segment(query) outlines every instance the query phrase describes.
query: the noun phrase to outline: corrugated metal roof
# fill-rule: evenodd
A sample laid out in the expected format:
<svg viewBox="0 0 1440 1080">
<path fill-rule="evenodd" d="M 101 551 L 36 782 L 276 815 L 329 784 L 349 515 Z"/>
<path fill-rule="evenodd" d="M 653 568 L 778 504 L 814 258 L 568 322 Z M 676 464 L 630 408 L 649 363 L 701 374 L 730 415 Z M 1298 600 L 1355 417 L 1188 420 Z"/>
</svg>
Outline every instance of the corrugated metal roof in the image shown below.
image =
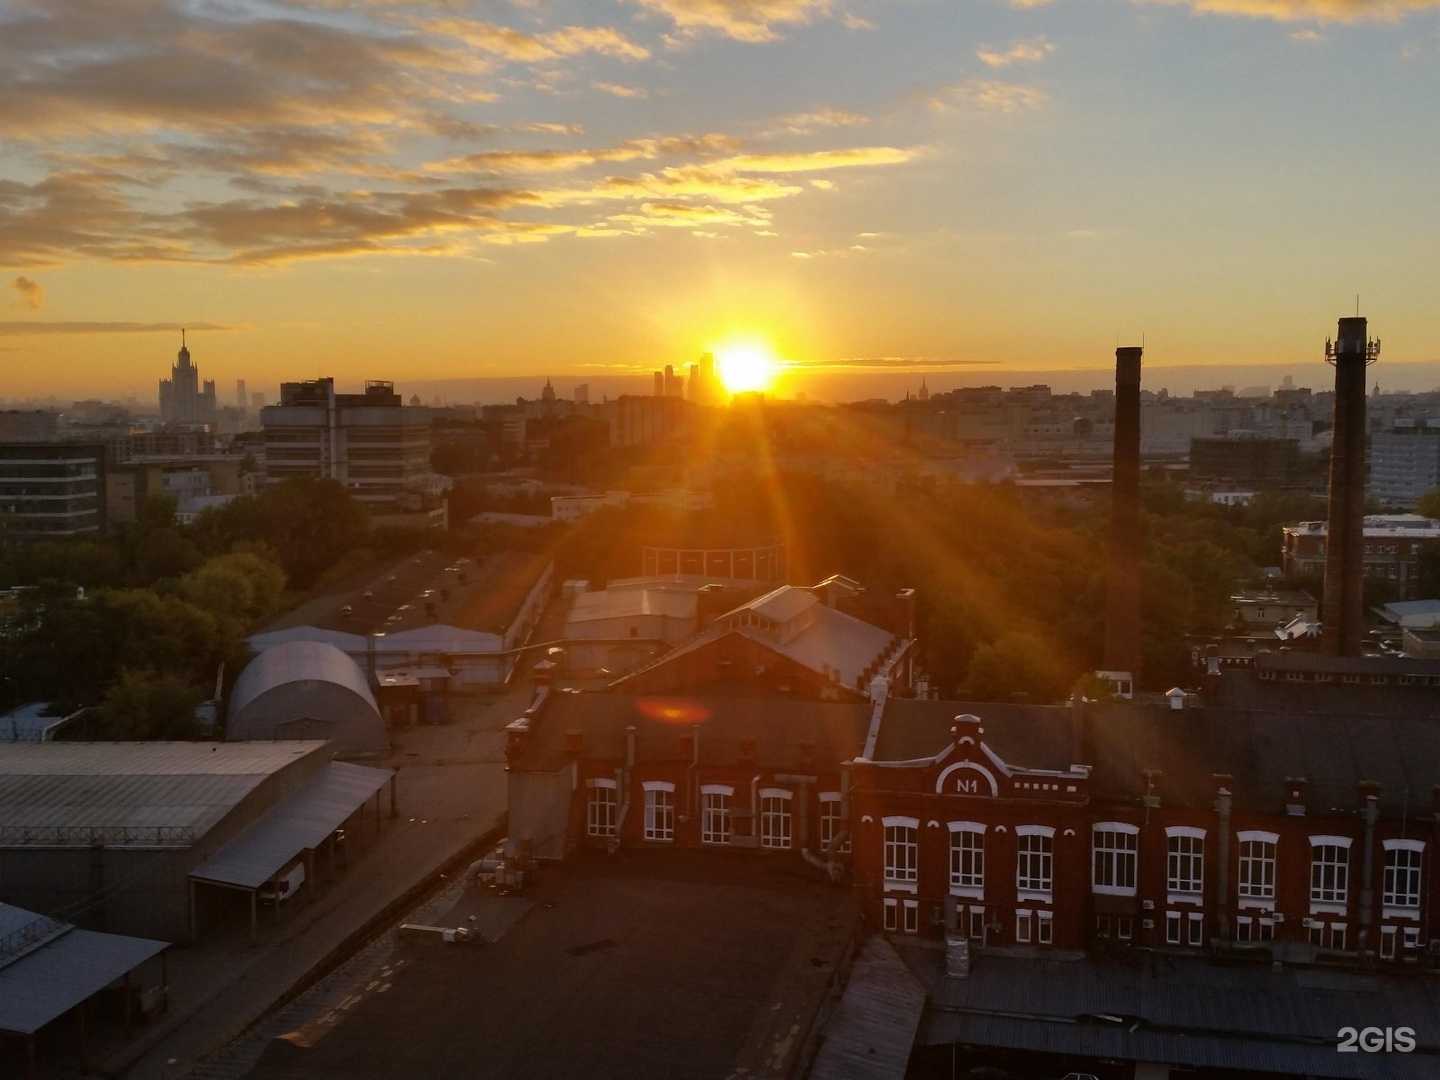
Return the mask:
<svg viewBox="0 0 1440 1080">
<path fill-rule="evenodd" d="M 200 742 L 0 743 L 0 844 L 63 844 L 67 830 L 97 830 L 101 841 L 111 845 L 155 843 L 154 830 L 173 830 L 169 842 L 188 842 L 189 835 L 203 835 L 268 776 L 326 745 L 322 740 L 276 742 L 218 743 Z"/>
<path fill-rule="evenodd" d="M 1440 992 L 1426 980 L 1340 971 L 1320 973 L 1294 969 L 1220 967 L 1202 960 L 1147 954 L 1130 957 L 1130 962 L 1051 961 L 981 954 L 967 979 L 944 978 L 938 953 L 907 948 L 901 951 L 912 972 L 929 987 L 931 998 L 918 1038 L 923 1045 L 962 1042 L 1071 1055 L 1110 1057 L 1185 1066 L 1340 1077 L 1430 1077 L 1438 1072 L 1434 1047 L 1440 1044 Z M 1412 1055 L 1341 1055 L 1334 1046 L 1343 1026 L 1413 1027 L 1421 1047 Z M 1120 1025 L 1093 1019 L 1102 1013 L 1125 1019 Z"/>
<path fill-rule="evenodd" d="M 306 625 L 256 633 L 249 637 L 246 642 L 253 651 L 260 653 L 276 646 L 298 641 L 315 642 L 329 644 L 349 654 L 364 654 L 367 648 L 366 638 L 362 635 Z"/>
<path fill-rule="evenodd" d="M 651 615 L 693 620 L 697 612 L 698 594 L 670 589 L 607 589 L 578 594 L 566 621 L 572 623 Z"/>
<path fill-rule="evenodd" d="M 814 1080 L 887 1080 L 904 1075 L 926 1000 L 925 992 L 886 939 L 876 934 L 865 943 L 853 966 L 840 1003 L 826 1025 L 822 1043 L 809 1075 Z"/>
<path fill-rule="evenodd" d="M 310 783 L 280 803 L 190 874 L 195 879 L 243 888 L 256 888 L 273 878 L 300 853 L 317 848 L 394 775 L 392 771 L 333 761 Z"/>
<path fill-rule="evenodd" d="M 325 682 L 340 686 L 354 693 L 378 713 L 378 709 L 364 673 L 349 656 L 333 645 L 314 641 L 292 641 L 266 648 L 247 665 L 233 688 L 229 706 L 229 715 L 234 716 L 263 694 L 284 685 L 300 682 Z"/>
<path fill-rule="evenodd" d="M 165 942 L 71 928 L 41 946 L 23 954 L 7 964 L 0 958 L 0 1031 L 30 1035 L 170 946 Z M 27 911 L 0 903 L 0 926 L 27 923 L 42 917 Z"/>
</svg>

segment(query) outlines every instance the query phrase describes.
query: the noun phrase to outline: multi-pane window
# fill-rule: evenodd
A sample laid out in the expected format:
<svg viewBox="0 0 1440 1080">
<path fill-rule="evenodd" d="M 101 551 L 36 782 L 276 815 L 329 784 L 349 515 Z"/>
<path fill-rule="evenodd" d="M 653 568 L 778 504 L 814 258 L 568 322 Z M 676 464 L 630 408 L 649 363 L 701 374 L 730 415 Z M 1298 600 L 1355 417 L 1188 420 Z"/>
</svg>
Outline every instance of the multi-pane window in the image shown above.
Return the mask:
<svg viewBox="0 0 1440 1080">
<path fill-rule="evenodd" d="M 647 782 L 645 786 L 645 803 L 644 836 L 645 840 L 662 841 L 674 841 L 674 796 L 673 785 L 659 782 Z"/>
<path fill-rule="evenodd" d="M 1133 894 L 1136 886 L 1137 868 L 1137 829 L 1133 826 L 1112 822 L 1097 824 L 1092 831 L 1092 887 L 1098 892 Z"/>
<path fill-rule="evenodd" d="M 903 904 L 903 931 L 908 934 L 918 934 L 919 912 L 917 901 L 906 900 Z"/>
<path fill-rule="evenodd" d="M 1383 902 L 1386 907 L 1418 908 L 1420 904 L 1422 850 L 1418 842 L 1402 841 L 1385 841 L 1385 862 L 1383 882 Z"/>
<path fill-rule="evenodd" d="M 616 833 L 617 792 L 614 782 L 591 781 L 587 802 L 586 829 L 588 837 L 614 837 Z"/>
<path fill-rule="evenodd" d="M 1204 863 L 1204 833 L 1199 830 L 1178 827 L 1167 830 L 1167 888 L 1170 893 L 1199 894 L 1203 892 Z"/>
<path fill-rule="evenodd" d="M 821 793 L 819 807 L 820 848 L 824 852 L 830 852 L 843 830 L 842 808 L 839 793 L 833 792 Z"/>
<path fill-rule="evenodd" d="M 984 826 L 966 822 L 952 823 L 950 835 L 950 883 L 952 887 L 973 890 L 984 889 Z"/>
<path fill-rule="evenodd" d="M 1204 918 L 1202 913 L 1192 911 L 1188 916 L 1188 926 L 1189 930 L 1188 943 L 1192 946 L 1203 946 L 1204 928 Z"/>
<path fill-rule="evenodd" d="M 884 874 L 887 882 L 915 882 L 918 878 L 918 822 L 913 818 L 902 818 L 890 817 L 884 819 Z"/>
<path fill-rule="evenodd" d="M 898 929 L 899 916 L 899 905 L 897 900 L 893 899 L 886 899 L 884 902 L 884 928 L 888 931 L 893 931 Z"/>
<path fill-rule="evenodd" d="M 1276 847 L 1276 835 L 1253 832 L 1241 832 L 1239 836 L 1238 893 L 1241 898 L 1271 901 L 1275 899 Z"/>
<path fill-rule="evenodd" d="M 1029 943 L 1032 939 L 1032 922 L 1033 914 L 1030 910 L 1020 909 L 1016 911 L 1016 932 L 1015 939 L 1017 943 Z"/>
<path fill-rule="evenodd" d="M 733 788 L 717 785 L 707 785 L 702 790 L 702 829 L 701 834 L 702 844 L 729 844 L 731 839 L 731 799 Z"/>
<path fill-rule="evenodd" d="M 1053 885 L 1053 831 L 1047 827 L 1019 826 L 1017 830 L 1017 889 L 1027 892 L 1051 893 Z"/>
<path fill-rule="evenodd" d="M 1349 843 L 1343 838 L 1331 837 L 1311 837 L 1311 875 L 1310 898 L 1311 902 L 1345 904 L 1348 893 Z"/>
<path fill-rule="evenodd" d="M 1171 911 L 1166 913 L 1166 943 L 1179 945 L 1182 940 L 1182 916 L 1180 912 Z"/>
<path fill-rule="evenodd" d="M 778 789 L 767 789 L 761 793 L 760 806 L 760 842 L 762 847 L 773 849 L 790 849 L 792 840 L 792 817 L 790 807 L 791 792 Z"/>
<path fill-rule="evenodd" d="M 1036 911 L 1037 921 L 1036 926 L 1037 934 L 1036 939 L 1039 944 L 1053 944 L 1053 913 L 1049 911 Z"/>
</svg>

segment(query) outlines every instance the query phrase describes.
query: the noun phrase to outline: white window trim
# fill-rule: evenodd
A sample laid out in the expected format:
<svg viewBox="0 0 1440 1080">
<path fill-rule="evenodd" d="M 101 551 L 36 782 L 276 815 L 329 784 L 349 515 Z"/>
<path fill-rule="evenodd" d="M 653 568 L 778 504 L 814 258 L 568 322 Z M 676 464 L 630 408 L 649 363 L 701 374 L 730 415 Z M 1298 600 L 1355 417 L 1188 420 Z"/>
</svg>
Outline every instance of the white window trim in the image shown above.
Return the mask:
<svg viewBox="0 0 1440 1080">
<path fill-rule="evenodd" d="M 882 825 L 887 828 L 892 827 L 907 827 L 917 829 L 919 828 L 919 819 L 915 817 L 901 816 L 886 816 L 882 818 Z"/>
<path fill-rule="evenodd" d="M 1052 903 L 1053 891 L 1048 891 L 1017 889 L 1017 901 Z"/>
<path fill-rule="evenodd" d="M 1165 829 L 1165 837 L 1185 837 L 1203 840 L 1206 838 L 1206 829 L 1189 826 L 1170 826 Z"/>
<path fill-rule="evenodd" d="M 1126 833 L 1132 835 L 1138 835 L 1139 827 L 1128 823 L 1111 821 L 1093 823 L 1092 828 L 1092 834 L 1099 831 L 1105 831 Z"/>
<path fill-rule="evenodd" d="M 611 778 L 591 778 L 586 780 L 586 784 L 587 788 L 604 788 L 613 790 L 617 788 L 617 782 Z"/>
<path fill-rule="evenodd" d="M 1423 853 L 1426 845 L 1424 841 L 1408 839 L 1395 838 L 1382 841 L 1384 851 L 1403 850 Z"/>
<path fill-rule="evenodd" d="M 1280 836 L 1276 833 L 1260 830 L 1243 830 L 1236 833 L 1238 842 L 1263 842 L 1278 845 Z"/>
<path fill-rule="evenodd" d="M 1184 893 L 1174 892 L 1167 892 L 1167 905 L 1171 906 L 1187 904 L 1192 905 L 1200 905 L 1203 901 L 1202 893 L 1198 892 L 1188 892 Z"/>
<path fill-rule="evenodd" d="M 1420 906 L 1408 907 L 1384 906 L 1382 913 L 1384 919 L 1405 919 L 1418 921 L 1420 916 Z"/>
<path fill-rule="evenodd" d="M 1309 905 L 1309 911 L 1311 915 L 1324 914 L 1345 915 L 1348 911 L 1348 904 L 1335 902 L 1312 901 Z"/>
<path fill-rule="evenodd" d="M 1324 846 L 1337 846 L 1348 850 L 1353 844 L 1352 838 L 1340 836 L 1324 835 L 1311 835 L 1308 839 L 1311 847 Z"/>
<path fill-rule="evenodd" d="M 666 791 L 673 794 L 675 790 L 675 784 L 669 781 L 655 780 L 642 782 L 642 790 L 647 791 Z"/>
<path fill-rule="evenodd" d="M 1238 904 L 1239 909 L 1244 910 L 1273 911 L 1276 901 L 1272 898 L 1240 897 Z"/>
<path fill-rule="evenodd" d="M 791 789 L 777 788 L 763 788 L 758 790 L 758 797 L 762 799 L 767 798 L 774 798 L 788 800 L 793 798 L 794 793 Z"/>
<path fill-rule="evenodd" d="M 953 833 L 958 832 L 965 832 L 985 834 L 987 830 L 986 824 L 970 821 L 951 821 L 947 823 L 949 832 Z"/>
<path fill-rule="evenodd" d="M 706 784 L 701 787 L 701 794 L 716 794 L 734 797 L 734 787 L 730 785 L 716 784 Z"/>
<path fill-rule="evenodd" d="M 832 791 L 819 792 L 818 801 L 822 803 L 839 802 L 843 799 L 840 792 Z"/>
<path fill-rule="evenodd" d="M 1015 836 L 1021 836 L 1038 835 L 1053 838 L 1055 834 L 1055 828 L 1050 826 L 1040 825 L 1020 825 L 1015 827 L 1014 832 Z"/>
</svg>

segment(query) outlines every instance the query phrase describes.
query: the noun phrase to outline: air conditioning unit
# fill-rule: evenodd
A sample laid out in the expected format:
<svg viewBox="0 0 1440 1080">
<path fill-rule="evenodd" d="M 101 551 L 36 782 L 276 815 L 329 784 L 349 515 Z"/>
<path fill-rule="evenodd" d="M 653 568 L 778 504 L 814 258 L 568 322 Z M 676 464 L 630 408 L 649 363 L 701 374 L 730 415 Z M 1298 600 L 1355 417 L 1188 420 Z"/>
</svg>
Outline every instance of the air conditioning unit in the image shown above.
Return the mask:
<svg viewBox="0 0 1440 1080">
<path fill-rule="evenodd" d="M 1142 910 L 1151 911 L 1155 910 L 1155 901 L 1147 899 L 1142 901 Z"/>
<path fill-rule="evenodd" d="M 1154 919 L 1147 918 L 1142 920 L 1142 929 L 1149 930 L 1153 930 L 1155 926 Z"/>
</svg>

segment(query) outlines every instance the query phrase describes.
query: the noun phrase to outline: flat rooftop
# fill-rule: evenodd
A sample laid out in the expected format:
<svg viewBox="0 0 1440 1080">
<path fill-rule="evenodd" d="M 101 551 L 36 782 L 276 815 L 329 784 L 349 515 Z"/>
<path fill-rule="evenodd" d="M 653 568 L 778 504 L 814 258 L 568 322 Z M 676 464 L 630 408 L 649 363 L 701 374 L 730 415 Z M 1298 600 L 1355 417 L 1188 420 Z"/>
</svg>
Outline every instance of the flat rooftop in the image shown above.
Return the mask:
<svg viewBox="0 0 1440 1080">
<path fill-rule="evenodd" d="M 336 1015 L 323 1037 L 306 1049 L 280 1039 L 271 1044 L 250 1076 L 255 1080 L 479 1075 L 524 1078 L 583 1076 L 588 1080 L 666 1080 L 788 1075 L 856 923 L 856 908 L 847 890 L 821 882 L 817 873 L 795 859 L 670 851 L 631 853 L 613 860 L 597 855 L 543 868 L 528 913 L 495 944 L 465 947 L 415 943 L 403 949 L 404 964 L 392 965 L 387 992 L 366 995 Z M 440 924 L 469 926 L 468 915 L 501 902 L 489 893 L 471 889 Z"/>
<path fill-rule="evenodd" d="M 323 740 L 264 742 L 80 742 L 0 743 L 0 846 L 65 846 L 100 841 L 108 846 L 186 846 L 214 826 L 267 777 L 327 745 Z"/>
</svg>

